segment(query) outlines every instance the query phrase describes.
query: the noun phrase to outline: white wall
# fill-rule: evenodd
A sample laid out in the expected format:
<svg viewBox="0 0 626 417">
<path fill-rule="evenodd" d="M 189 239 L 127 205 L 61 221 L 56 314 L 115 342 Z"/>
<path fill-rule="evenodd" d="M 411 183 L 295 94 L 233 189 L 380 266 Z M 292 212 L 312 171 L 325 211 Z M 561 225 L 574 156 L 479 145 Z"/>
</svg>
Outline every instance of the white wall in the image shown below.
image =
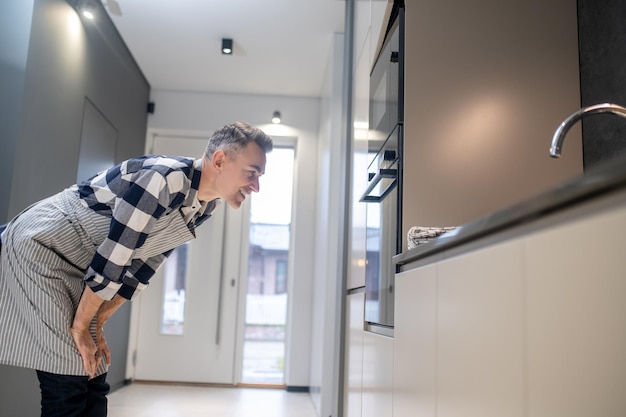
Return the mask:
<svg viewBox="0 0 626 417">
<path fill-rule="evenodd" d="M 148 134 L 169 132 L 197 134 L 210 134 L 218 128 L 238 120 L 244 121 L 261 128 L 271 136 L 297 137 L 297 147 L 295 160 L 294 202 L 292 218 L 293 230 L 293 261 L 290 267 L 289 298 L 289 318 L 287 333 L 287 347 L 285 381 L 287 386 L 309 386 L 311 346 L 311 298 L 314 275 L 314 246 L 315 227 L 314 222 L 317 197 L 317 155 L 320 112 L 320 100 L 316 98 L 303 98 L 250 95 L 232 95 L 174 91 L 153 90 L 151 99 L 155 104 L 155 111 L 148 119 Z M 269 123 L 275 109 L 281 112 L 283 124 L 279 126 Z"/>
</svg>

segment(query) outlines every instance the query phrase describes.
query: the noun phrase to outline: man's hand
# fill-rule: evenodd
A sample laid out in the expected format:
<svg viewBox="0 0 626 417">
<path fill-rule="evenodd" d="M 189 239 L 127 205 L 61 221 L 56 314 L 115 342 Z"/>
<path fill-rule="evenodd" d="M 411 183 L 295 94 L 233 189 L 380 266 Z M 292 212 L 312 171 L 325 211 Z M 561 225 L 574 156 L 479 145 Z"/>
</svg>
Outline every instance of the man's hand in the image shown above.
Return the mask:
<svg viewBox="0 0 626 417">
<path fill-rule="evenodd" d="M 118 295 L 111 300 L 106 302 L 97 295 L 87 286 L 84 290 L 75 315 L 70 331 L 73 339 L 82 358 L 86 373 L 92 378 L 94 377 L 101 360 L 104 359 L 107 365 L 110 365 L 110 351 L 104 336 L 103 326 L 109 317 L 124 303 L 125 299 Z M 93 317 L 97 317 L 96 323 L 96 340 L 94 341 L 89 331 L 91 321 Z"/>
<path fill-rule="evenodd" d="M 105 338 L 104 332 L 102 327 L 98 326 L 96 333 L 96 345 L 97 349 L 96 356 L 97 365 L 99 365 L 100 360 L 104 359 L 108 367 L 111 363 L 110 352 L 108 345 Z"/>
<path fill-rule="evenodd" d="M 70 330 L 72 337 L 82 358 L 85 371 L 90 378 L 90 379 L 94 377 L 100 360 L 98 354 L 98 349 L 92 338 L 88 327 L 81 329 L 73 327 Z"/>
<path fill-rule="evenodd" d="M 87 286 L 84 290 L 76 312 L 70 332 L 83 361 L 85 371 L 91 379 L 94 377 L 98 367 L 99 361 L 97 357 L 98 349 L 89 331 L 91 321 L 104 301 Z"/>
</svg>

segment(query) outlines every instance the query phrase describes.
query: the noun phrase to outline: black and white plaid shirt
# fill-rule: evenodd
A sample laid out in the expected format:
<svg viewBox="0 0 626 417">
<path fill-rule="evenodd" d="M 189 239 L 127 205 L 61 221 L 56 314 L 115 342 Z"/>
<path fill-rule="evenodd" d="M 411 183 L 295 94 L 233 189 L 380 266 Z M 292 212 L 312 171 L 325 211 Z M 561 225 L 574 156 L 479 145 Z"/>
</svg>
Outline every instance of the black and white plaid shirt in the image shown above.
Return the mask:
<svg viewBox="0 0 626 417">
<path fill-rule="evenodd" d="M 85 277 L 86 284 L 104 299 L 111 299 L 116 293 L 127 299 L 131 299 L 147 286 L 148 281 L 173 249 L 147 259 L 141 259 L 134 256 L 136 250 L 142 246 L 160 217 L 179 209 L 191 231 L 209 217 L 216 203 L 200 202 L 197 197 L 201 174 L 201 159 L 195 160 L 190 158 L 153 155 L 147 155 L 128 160 L 89 179 L 78 184 L 79 195 L 88 207 L 101 214 L 111 218 L 111 223 L 108 236 L 99 246 Z"/>
</svg>

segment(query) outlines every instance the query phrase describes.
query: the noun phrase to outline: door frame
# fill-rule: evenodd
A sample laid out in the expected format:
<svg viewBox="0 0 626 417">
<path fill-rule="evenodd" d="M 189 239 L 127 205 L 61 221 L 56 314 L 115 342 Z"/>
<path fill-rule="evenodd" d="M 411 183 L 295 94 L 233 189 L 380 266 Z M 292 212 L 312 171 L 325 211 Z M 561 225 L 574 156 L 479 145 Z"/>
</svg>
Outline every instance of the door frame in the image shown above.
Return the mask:
<svg viewBox="0 0 626 417">
<path fill-rule="evenodd" d="M 248 242 L 250 221 L 242 222 L 241 239 L 241 246 L 239 262 L 240 279 L 239 288 L 236 337 L 236 343 L 237 349 L 235 359 L 235 380 L 237 384 L 241 384 L 243 365 L 243 357 L 246 303 L 248 276 L 248 265 L 249 245 L 243 245 L 243 242 Z M 290 293 L 291 285 L 294 275 L 294 261 L 295 233 L 290 233 L 287 279 L 288 286 L 287 301 L 287 323 L 285 332 L 285 369 L 284 374 L 286 378 L 288 362 L 287 359 L 289 349 L 288 345 L 289 341 L 289 315 L 292 298 Z M 293 214 L 295 205 L 295 191 L 297 171 L 295 166 L 297 151 L 297 137 L 291 136 L 280 136 L 270 135 L 272 139 L 274 147 L 289 147 L 294 149 L 294 161 L 292 199 L 292 223 L 294 218 Z M 243 218 L 250 218 L 251 210 L 251 205 L 247 198 L 246 203 L 241 209 Z"/>
<path fill-rule="evenodd" d="M 250 200 L 246 199 L 239 210 L 229 210 L 225 222 L 232 222 L 236 220 L 232 217 L 238 218 L 240 227 L 236 239 L 231 238 L 226 243 L 226 250 L 233 245 L 239 245 L 240 251 L 232 250 L 228 251 L 230 269 L 221 264 L 223 285 L 228 283 L 230 275 L 239 276 L 238 283 L 238 293 L 236 319 L 235 354 L 234 359 L 233 380 L 235 384 L 239 384 L 241 380 L 243 364 L 243 347 L 248 268 L 248 245 L 241 244 L 248 239 L 249 231 L 249 221 L 244 223 L 241 219 L 250 217 Z M 126 380 L 134 380 L 139 328 L 139 303 L 131 301 L 128 345 L 126 367 Z M 285 376 L 287 376 L 289 363 L 290 322 L 289 317 L 293 300 L 291 292 L 293 287 L 295 250 L 295 233 L 291 233 L 287 275 L 288 289 L 287 322 L 285 338 Z M 145 154 L 151 154 L 156 137 L 163 136 L 183 137 L 193 139 L 208 139 L 214 132 L 159 129 L 149 129 L 146 140 Z M 294 177 L 292 195 L 292 224 L 294 219 L 294 212 L 296 208 L 296 188 L 298 173 L 297 165 L 298 145 L 298 138 L 294 136 L 286 136 L 270 135 L 275 147 L 292 147 L 294 151 Z M 226 231 L 229 225 L 225 224 Z M 233 216 L 236 212 L 239 216 Z"/>
</svg>

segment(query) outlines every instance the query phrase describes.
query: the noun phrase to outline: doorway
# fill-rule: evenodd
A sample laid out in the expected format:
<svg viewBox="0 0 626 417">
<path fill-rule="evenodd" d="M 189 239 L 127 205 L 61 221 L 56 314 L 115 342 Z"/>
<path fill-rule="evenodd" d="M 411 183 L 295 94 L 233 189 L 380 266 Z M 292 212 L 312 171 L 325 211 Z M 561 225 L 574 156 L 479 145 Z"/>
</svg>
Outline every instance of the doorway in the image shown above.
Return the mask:
<svg viewBox="0 0 626 417">
<path fill-rule="evenodd" d="M 234 368 L 237 349 L 236 332 L 240 268 L 239 251 L 242 236 L 243 210 L 233 210 L 225 204 L 220 204 L 209 219 L 198 229 L 196 239 L 176 249 L 151 280 L 149 286 L 140 296 L 136 303 L 136 349 L 132 359 L 134 363 L 135 380 L 226 384 L 236 384 Z M 170 155 L 182 155 L 197 158 L 203 154 L 208 137 L 187 137 L 154 135 L 150 144 L 148 153 Z"/>
<path fill-rule="evenodd" d="M 247 261 L 247 279 L 243 337 L 243 351 L 241 384 L 284 385 L 285 345 L 285 334 L 287 315 L 288 291 L 288 265 L 289 261 L 293 179 L 295 150 L 293 146 L 275 146 L 273 151 L 267 155 L 267 170 L 261 181 L 261 193 L 253 194 L 251 199 Z"/>
<path fill-rule="evenodd" d="M 252 194 L 237 211 L 224 204 L 219 205 L 212 217 L 201 226 L 196 239 L 176 249 L 151 281 L 150 285 L 133 305 L 131 345 L 136 347 L 129 352 L 130 372 L 135 380 L 224 384 L 284 385 L 285 329 L 287 306 L 287 268 L 289 260 L 291 209 L 295 140 L 290 138 L 285 146 L 275 144 L 274 151 L 268 154 L 267 171 L 260 181 L 261 192 Z M 208 137 L 186 137 L 174 135 L 154 135 L 148 142 L 148 153 L 199 157 L 204 151 Z M 276 156 L 285 161 L 275 161 Z"/>
</svg>

